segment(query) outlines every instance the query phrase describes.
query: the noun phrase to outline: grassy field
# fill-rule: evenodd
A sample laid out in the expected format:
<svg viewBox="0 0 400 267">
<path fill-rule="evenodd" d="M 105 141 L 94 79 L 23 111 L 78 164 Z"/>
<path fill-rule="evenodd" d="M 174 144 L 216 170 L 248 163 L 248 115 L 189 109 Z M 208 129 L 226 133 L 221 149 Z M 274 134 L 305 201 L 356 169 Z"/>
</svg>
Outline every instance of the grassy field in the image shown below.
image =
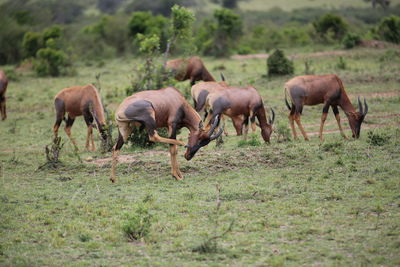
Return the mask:
<svg viewBox="0 0 400 267">
<path fill-rule="evenodd" d="M 399 128 L 400 80 L 400 54 L 392 49 L 355 49 L 344 53 L 313 57 L 293 51 L 286 51 L 288 55 L 295 54 L 296 75 L 304 74 L 304 60 L 311 60 L 311 70 L 317 74 L 338 73 L 354 103 L 359 95 L 366 97 L 370 107 L 359 140 L 344 141 L 338 133 L 326 133 L 324 144 L 315 135 L 309 140 L 278 142 L 276 130 L 270 145 L 263 144 L 259 132 L 245 145 L 238 136 L 228 136 L 220 149 L 213 143 L 203 149 L 189 162 L 185 161 L 180 147 L 179 159 L 185 180 L 177 183 L 170 175 L 168 147 L 161 145 L 149 150 L 134 150 L 128 146 L 122 147 L 123 156 L 131 155 L 130 161 L 118 166 L 118 182 L 112 185 L 108 178 L 110 173 L 109 154 L 78 152 L 83 161 L 79 162 L 64 132 L 60 131 L 64 146 L 61 152 L 62 165 L 56 169 L 38 169 L 45 161 L 44 146 L 51 143 L 54 118 L 53 97 L 61 88 L 95 82 L 95 75 L 101 73 L 101 93 L 108 109 L 113 110 L 124 97 L 136 59 L 120 59 L 100 64 L 84 64 L 77 66 L 78 76 L 57 78 L 36 78 L 30 71 L 17 73 L 18 80 L 10 82 L 8 94 L 8 119 L 0 123 L 0 266 L 38 266 L 83 265 L 112 266 L 122 265 L 165 266 L 317 266 L 348 266 L 352 265 L 393 266 L 400 264 L 400 132 Z M 276 128 L 284 132 L 288 129 L 287 112 L 283 100 L 283 83 L 291 77 L 265 78 L 266 66 L 264 59 L 233 60 L 206 59 L 206 64 L 216 77 L 221 68 L 230 84 L 254 84 L 259 90 L 267 106 L 277 110 Z M 303 121 L 308 132 L 318 131 L 322 106 L 305 107 Z M 149 233 L 137 241 L 128 240 L 123 227 L 141 225 L 134 220 L 139 216 Z M 82 118 L 78 118 L 71 132 L 83 150 L 86 128 Z M 327 132 L 337 130 L 336 122 L 330 113 L 326 128 Z M 347 135 L 351 135 L 345 117 L 341 112 Z M 183 130 L 179 138 L 186 141 L 187 130 Z M 189 86 L 187 82 L 178 85 L 183 90 Z M 338 64 L 340 55 L 347 66 Z M 218 209 L 217 198 L 221 201 Z"/>
</svg>

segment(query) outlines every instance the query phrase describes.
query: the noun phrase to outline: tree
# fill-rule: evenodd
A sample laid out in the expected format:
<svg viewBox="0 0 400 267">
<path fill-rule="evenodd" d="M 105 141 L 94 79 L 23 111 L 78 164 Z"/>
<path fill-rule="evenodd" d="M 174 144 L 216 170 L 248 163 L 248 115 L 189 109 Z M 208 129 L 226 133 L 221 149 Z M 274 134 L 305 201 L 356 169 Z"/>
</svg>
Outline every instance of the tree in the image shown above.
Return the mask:
<svg viewBox="0 0 400 267">
<path fill-rule="evenodd" d="M 386 41 L 387 41 L 400 44 L 400 17 L 396 16 L 393 15 L 382 19 L 378 26 L 377 31 L 378 34 L 380 38 Z"/>
<path fill-rule="evenodd" d="M 344 21 L 341 16 L 329 13 L 322 16 L 313 22 L 313 25 L 317 33 L 322 37 L 326 38 L 328 34 L 332 33 L 333 34 L 333 38 L 341 40 L 346 33 L 347 31 L 347 25 Z"/>
<path fill-rule="evenodd" d="M 217 25 L 215 33 L 214 46 L 216 56 L 225 56 L 229 55 L 231 48 L 233 48 L 237 42 L 237 38 L 239 37 L 242 32 L 242 22 L 240 16 L 228 9 L 219 9 L 214 12 L 214 17 L 217 21 Z"/>
</svg>

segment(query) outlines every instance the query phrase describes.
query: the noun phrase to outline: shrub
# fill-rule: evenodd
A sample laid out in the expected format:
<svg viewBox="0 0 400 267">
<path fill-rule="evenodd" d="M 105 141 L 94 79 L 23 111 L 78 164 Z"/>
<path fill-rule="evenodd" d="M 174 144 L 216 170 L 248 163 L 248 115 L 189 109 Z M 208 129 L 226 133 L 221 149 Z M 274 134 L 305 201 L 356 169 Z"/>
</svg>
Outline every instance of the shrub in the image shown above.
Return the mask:
<svg viewBox="0 0 400 267">
<path fill-rule="evenodd" d="M 291 61 L 285 56 L 283 51 L 279 49 L 276 49 L 272 55 L 268 57 L 267 62 L 268 75 L 289 75 L 294 73 L 294 66 L 292 61 Z"/>
<path fill-rule="evenodd" d="M 37 53 L 36 59 L 34 63 L 34 69 L 38 76 L 60 76 L 62 69 L 66 67 L 67 63 L 67 55 L 63 51 L 57 50 L 50 48 L 41 48 Z"/>
<path fill-rule="evenodd" d="M 42 36 L 40 33 L 34 32 L 30 32 L 30 31 L 25 33 L 22 42 L 22 46 L 25 59 L 26 58 L 31 57 L 35 57 L 38 50 L 43 47 Z"/>
<path fill-rule="evenodd" d="M 382 19 L 378 26 L 377 31 L 377 32 L 381 39 L 385 40 L 386 41 L 396 43 L 400 43 L 400 17 L 392 15 L 392 16 Z"/>
<path fill-rule="evenodd" d="M 287 125 L 282 123 L 278 123 L 276 132 L 278 136 L 278 140 L 277 141 L 278 143 L 283 142 L 290 141 L 291 139 L 291 132 Z"/>
<path fill-rule="evenodd" d="M 130 241 L 133 241 L 145 238 L 149 235 L 151 226 L 153 221 L 153 216 L 149 213 L 148 208 L 143 206 L 139 206 L 133 214 L 127 216 L 126 220 L 122 227 L 122 229 L 125 234 Z"/>
<path fill-rule="evenodd" d="M 344 37 L 342 41 L 343 45 L 348 49 L 352 48 L 356 46 L 360 43 L 361 39 L 359 35 L 352 33 L 347 33 Z"/>
<path fill-rule="evenodd" d="M 341 40 L 347 31 L 347 25 L 344 21 L 341 16 L 333 14 L 328 13 L 313 22 L 313 25 L 316 31 L 321 37 L 325 38 L 331 33 L 333 33 L 333 38 Z"/>
</svg>

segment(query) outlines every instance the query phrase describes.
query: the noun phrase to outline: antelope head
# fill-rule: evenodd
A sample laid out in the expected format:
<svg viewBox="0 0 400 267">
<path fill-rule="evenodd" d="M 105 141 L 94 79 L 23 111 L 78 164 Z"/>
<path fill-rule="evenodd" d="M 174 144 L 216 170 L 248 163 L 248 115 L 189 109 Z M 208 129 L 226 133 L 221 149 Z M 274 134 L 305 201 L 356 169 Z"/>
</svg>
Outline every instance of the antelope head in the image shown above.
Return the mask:
<svg viewBox="0 0 400 267">
<path fill-rule="evenodd" d="M 268 123 L 262 127 L 261 128 L 261 134 L 265 142 L 270 142 L 270 137 L 272 133 L 272 126 L 274 122 L 275 118 L 275 113 L 273 109 L 271 107 L 271 117 L 267 119 L 267 121 Z"/>
<path fill-rule="evenodd" d="M 202 121 L 200 121 L 199 125 L 198 130 L 194 131 L 189 134 L 189 138 L 188 143 L 185 147 L 187 148 L 186 152 L 184 156 L 186 160 L 191 160 L 199 149 L 204 146 L 208 145 L 208 143 L 209 143 L 217 138 L 221 135 L 223 131 L 223 127 L 220 127 L 217 133 L 213 135 L 214 130 L 215 130 L 219 123 L 219 116 L 217 115 L 209 131 L 207 131 L 204 129 Z"/>
<path fill-rule="evenodd" d="M 357 139 L 360 135 L 361 125 L 365 117 L 368 112 L 368 107 L 365 97 L 364 100 L 364 108 L 361 102 L 359 96 L 358 98 L 358 112 L 354 112 L 349 114 L 348 116 L 349 122 L 350 127 L 352 131 L 352 137 Z"/>
</svg>

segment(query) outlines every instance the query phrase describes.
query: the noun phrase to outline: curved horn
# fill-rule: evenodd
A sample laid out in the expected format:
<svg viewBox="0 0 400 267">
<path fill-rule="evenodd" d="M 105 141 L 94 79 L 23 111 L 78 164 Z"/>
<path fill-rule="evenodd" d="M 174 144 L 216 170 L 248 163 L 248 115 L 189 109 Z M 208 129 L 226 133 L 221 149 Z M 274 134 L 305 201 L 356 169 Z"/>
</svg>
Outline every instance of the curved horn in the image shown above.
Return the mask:
<svg viewBox="0 0 400 267">
<path fill-rule="evenodd" d="M 218 138 L 223 132 L 224 125 L 222 125 L 219 129 L 219 131 L 214 135 L 210 137 L 210 141 L 212 141 Z"/>
<path fill-rule="evenodd" d="M 273 109 L 274 108 L 271 108 L 272 118 L 271 117 L 270 121 L 271 126 L 274 122 L 275 118 L 275 113 Z"/>
<path fill-rule="evenodd" d="M 358 97 L 358 103 L 359 113 L 362 114 L 363 114 L 363 109 L 361 101 L 360 102 L 360 97 Z"/>
<path fill-rule="evenodd" d="M 214 121 L 209 132 L 208 131 L 208 136 L 211 136 L 215 129 L 219 123 L 219 115 L 216 115 L 216 118 L 215 116 Z"/>
<path fill-rule="evenodd" d="M 368 105 L 365 98 L 364 99 L 364 106 L 365 110 L 363 114 L 365 116 L 368 112 Z"/>
<path fill-rule="evenodd" d="M 225 78 L 222 72 L 220 74 L 222 82 L 223 81 L 225 81 Z"/>
</svg>

